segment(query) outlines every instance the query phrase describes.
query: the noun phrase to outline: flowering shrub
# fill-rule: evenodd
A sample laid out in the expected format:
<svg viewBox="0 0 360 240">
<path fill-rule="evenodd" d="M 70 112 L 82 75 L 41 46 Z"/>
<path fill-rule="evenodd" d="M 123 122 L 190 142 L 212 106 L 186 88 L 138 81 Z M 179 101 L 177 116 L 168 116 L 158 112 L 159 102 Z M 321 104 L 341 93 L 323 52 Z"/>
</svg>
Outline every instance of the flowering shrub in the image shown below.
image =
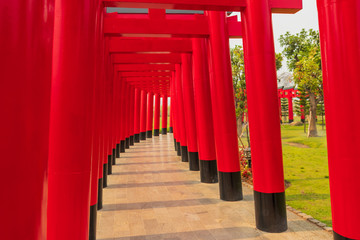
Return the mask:
<svg viewBox="0 0 360 240">
<path fill-rule="evenodd" d="M 241 175 L 243 179 L 247 180 L 252 182 L 252 170 L 253 169 L 249 168 L 247 159 L 244 156 L 244 149 L 242 148 L 240 148 L 239 152 L 239 156 L 241 171 Z"/>
</svg>

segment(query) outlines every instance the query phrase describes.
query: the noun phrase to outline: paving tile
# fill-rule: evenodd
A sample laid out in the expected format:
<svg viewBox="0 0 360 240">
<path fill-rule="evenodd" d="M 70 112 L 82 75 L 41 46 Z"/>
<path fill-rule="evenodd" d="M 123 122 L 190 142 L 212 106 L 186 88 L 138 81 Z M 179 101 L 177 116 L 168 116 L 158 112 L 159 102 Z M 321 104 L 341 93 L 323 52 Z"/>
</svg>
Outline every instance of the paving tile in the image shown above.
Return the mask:
<svg viewBox="0 0 360 240">
<path fill-rule="evenodd" d="M 237 202 L 227 202 L 219 200 L 219 193 L 218 184 L 205 184 L 199 182 L 199 172 L 189 171 L 189 163 L 183 163 L 174 150 L 172 133 L 137 143 L 125 152 L 117 160 L 117 165 L 113 166 L 113 174 L 108 177 L 109 187 L 104 189 L 104 208 L 98 212 L 98 220 L 97 239 L 102 240 L 228 240 L 242 239 L 251 240 L 319 240 L 332 239 L 332 235 L 288 210 L 288 220 L 289 230 L 283 233 L 267 233 L 257 230 L 255 226 L 253 190 L 243 185 L 244 200 Z"/>
</svg>

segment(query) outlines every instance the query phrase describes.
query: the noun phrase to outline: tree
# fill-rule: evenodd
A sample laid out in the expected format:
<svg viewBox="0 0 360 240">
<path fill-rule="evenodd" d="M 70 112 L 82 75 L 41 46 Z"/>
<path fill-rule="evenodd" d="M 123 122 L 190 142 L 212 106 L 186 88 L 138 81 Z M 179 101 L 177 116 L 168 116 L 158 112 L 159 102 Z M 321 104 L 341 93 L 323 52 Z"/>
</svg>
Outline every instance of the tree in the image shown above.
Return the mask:
<svg viewBox="0 0 360 240">
<path fill-rule="evenodd" d="M 244 115 L 247 111 L 247 97 L 246 86 L 245 73 L 244 56 L 243 47 L 238 45 L 230 50 L 232 67 L 233 83 L 235 98 L 235 103 L 237 123 L 237 132 L 239 137 L 241 136 L 243 127 L 243 121 Z M 276 53 L 276 69 L 279 70 L 282 66 L 283 57 L 281 53 Z"/>
<path fill-rule="evenodd" d="M 284 47 L 283 53 L 287 60 L 287 65 L 290 70 L 293 71 L 294 81 L 298 87 L 303 89 L 303 92 L 309 97 L 309 120 L 308 137 L 313 137 L 317 136 L 316 118 L 316 110 L 318 102 L 323 98 L 322 83 L 321 58 L 320 49 L 319 33 L 311 29 L 307 31 L 303 29 L 299 34 L 292 35 L 288 32 L 284 35 L 280 36 L 280 43 L 282 47 Z"/>
<path fill-rule="evenodd" d="M 287 122 L 286 119 L 288 116 L 289 107 L 288 103 L 288 99 L 286 98 L 281 98 L 281 114 L 283 118 L 283 123 Z"/>
</svg>

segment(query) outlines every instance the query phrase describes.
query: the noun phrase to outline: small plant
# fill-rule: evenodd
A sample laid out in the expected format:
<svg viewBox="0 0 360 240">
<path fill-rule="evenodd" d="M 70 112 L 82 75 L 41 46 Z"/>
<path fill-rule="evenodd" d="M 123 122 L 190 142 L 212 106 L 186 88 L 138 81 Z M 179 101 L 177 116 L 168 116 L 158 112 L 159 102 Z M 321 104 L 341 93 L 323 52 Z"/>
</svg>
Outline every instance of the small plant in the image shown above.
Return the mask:
<svg viewBox="0 0 360 240">
<path fill-rule="evenodd" d="M 241 170 L 241 174 L 242 178 L 248 181 L 251 181 L 252 183 L 252 169 L 250 168 L 249 167 L 248 163 L 245 157 L 244 156 L 244 149 L 242 148 L 240 148 L 239 153 L 239 158 Z"/>
</svg>

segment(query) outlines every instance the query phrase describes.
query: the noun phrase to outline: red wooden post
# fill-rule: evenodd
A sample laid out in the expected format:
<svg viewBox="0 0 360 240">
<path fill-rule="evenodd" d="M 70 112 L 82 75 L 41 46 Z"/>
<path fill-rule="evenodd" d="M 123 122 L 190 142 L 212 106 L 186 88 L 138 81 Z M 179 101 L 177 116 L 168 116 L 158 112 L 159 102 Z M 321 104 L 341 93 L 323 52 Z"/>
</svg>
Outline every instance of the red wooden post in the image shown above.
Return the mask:
<svg viewBox="0 0 360 240">
<path fill-rule="evenodd" d="M 159 136 L 160 130 L 159 131 L 160 127 L 160 96 L 159 94 L 155 94 L 155 103 L 154 120 L 154 136 Z"/>
<path fill-rule="evenodd" d="M 162 127 L 162 134 L 165 135 L 167 134 L 167 130 L 168 116 L 168 99 L 167 95 L 164 95 L 162 98 L 162 125 L 161 123 Z"/>
<path fill-rule="evenodd" d="M 180 136 L 180 135 L 178 132 L 178 124 L 179 126 L 178 119 L 178 110 L 177 112 L 178 105 L 177 101 L 176 84 L 176 80 L 175 73 L 173 70 L 172 74 L 171 85 L 171 94 L 172 116 L 172 120 L 174 125 L 173 132 L 175 148 L 175 151 L 177 151 L 177 156 L 181 156 Z"/>
<path fill-rule="evenodd" d="M 120 129 L 121 123 L 121 111 L 120 113 L 121 105 L 121 82 L 119 74 L 115 70 L 114 90 L 114 94 L 115 114 L 115 126 L 114 133 L 116 137 L 116 158 L 120 158 L 120 152 L 121 134 L 121 127 Z"/>
<path fill-rule="evenodd" d="M 208 12 L 209 17 L 211 56 L 212 63 L 211 66 L 214 76 L 210 78 L 211 82 L 212 103 L 215 138 L 216 156 L 218 163 L 219 178 L 220 196 L 222 200 L 229 200 L 234 201 L 243 199 L 242 193 L 241 176 L 240 171 L 239 154 L 234 97 L 230 57 L 230 53 L 225 12 L 213 12 Z"/>
<path fill-rule="evenodd" d="M 141 104 L 140 121 L 140 140 L 146 140 L 146 136 L 147 112 L 147 94 L 143 89 L 141 92 Z"/>
<path fill-rule="evenodd" d="M 175 69 L 175 85 L 176 99 L 177 107 L 176 111 L 178 124 L 177 122 L 177 130 L 179 137 L 178 152 L 180 148 L 181 158 L 182 156 L 182 162 L 188 162 L 188 158 L 187 137 L 187 127 L 185 123 L 184 105 L 183 102 L 182 80 L 182 72 L 181 66 L 180 64 L 176 64 Z"/>
<path fill-rule="evenodd" d="M 210 85 L 208 64 L 208 60 L 207 56 L 208 52 L 206 39 L 194 38 L 193 41 L 193 63 L 194 85 L 194 100 L 197 128 L 197 134 L 199 157 L 199 161 L 201 182 L 208 183 L 214 183 L 218 182 L 217 165 L 216 158 L 214 134 L 211 100 L 210 89 Z"/>
<path fill-rule="evenodd" d="M 360 127 L 356 124 L 344 124 L 344 119 L 338 116 L 351 116 L 351 119 L 359 119 L 360 114 L 357 110 L 360 103 L 359 86 L 359 77 L 358 73 L 360 66 L 359 62 L 360 56 L 360 40 L 359 36 L 360 32 L 360 5 L 358 0 L 339 1 L 319 0 L 317 2 L 319 16 L 320 38 L 321 42 L 323 74 L 324 80 L 324 85 L 325 109 L 327 130 L 329 170 L 330 189 L 334 235 L 334 240 L 356 239 L 360 239 L 360 232 L 358 228 L 360 211 L 359 204 L 360 199 L 359 174 L 360 169 L 358 147 L 360 143 L 359 135 L 360 133 Z"/>
<path fill-rule="evenodd" d="M 91 167 L 91 147 L 92 125 L 93 97 L 95 74 L 95 51 L 90 50 L 95 48 L 96 1 L 76 1 L 64 0 L 55 2 L 55 12 L 53 62 L 53 71 L 51 97 L 50 130 L 49 137 L 49 176 L 47 238 L 49 240 L 63 239 L 72 240 L 89 240 L 90 185 Z"/>
<path fill-rule="evenodd" d="M 135 141 L 134 142 L 135 134 L 135 125 L 134 121 L 135 107 L 135 89 L 132 85 L 131 88 L 130 94 L 131 92 L 130 101 L 130 146 L 133 146 Z"/>
<path fill-rule="evenodd" d="M 294 121 L 293 106 L 293 99 L 291 95 L 289 98 L 288 96 L 288 102 L 289 110 L 288 108 L 289 114 L 289 123 L 292 123 Z"/>
<path fill-rule="evenodd" d="M 12 1 L 0 1 L 0 50 L 1 54 L 0 63 L 0 105 L 1 109 L 0 128 L 1 171 L 2 185 L 2 194 L 0 202 L 3 207 L 1 214 L 1 239 L 24 239 L 35 240 L 46 239 L 46 219 L 48 180 L 48 160 L 50 100 L 52 51 L 54 20 L 54 0 L 46 1 L 34 1 L 26 2 L 19 0 Z M 46 18 L 43 13 L 47 13 Z"/>
<path fill-rule="evenodd" d="M 154 97 L 153 93 L 149 92 L 147 96 L 147 121 L 146 130 L 147 138 L 152 138 L 153 120 L 153 115 L 154 101 Z"/>
<path fill-rule="evenodd" d="M 170 121 L 169 125 L 170 125 L 169 129 L 169 133 L 173 133 L 174 124 L 173 119 L 173 108 L 172 99 L 171 97 L 170 104 Z"/>
<path fill-rule="evenodd" d="M 97 210 L 102 208 L 102 183 L 100 180 L 99 171 L 102 164 L 101 157 L 100 158 L 101 139 L 100 134 L 101 136 L 101 98 L 102 84 L 103 80 L 101 75 L 103 63 L 102 61 L 104 53 L 103 44 L 103 35 L 102 22 L 103 14 L 102 7 L 99 6 L 97 9 L 96 34 L 96 60 L 97 58 L 96 67 L 95 83 L 93 101 L 94 110 L 92 115 L 93 123 L 92 150 L 91 185 L 90 214 L 89 229 L 89 240 L 96 240 L 97 220 Z"/>
<path fill-rule="evenodd" d="M 139 143 L 140 141 L 140 115 L 141 91 L 139 88 L 136 88 L 135 91 L 135 107 L 134 112 L 135 110 L 134 117 L 134 134 L 135 132 L 134 141 L 135 143 Z"/>
<path fill-rule="evenodd" d="M 192 63 L 192 55 L 188 53 L 183 53 L 181 57 L 182 61 L 182 89 L 183 95 L 184 113 L 184 117 L 186 128 L 187 143 L 188 151 L 189 169 L 193 171 L 199 171 L 199 160 L 197 140 L 196 123 L 195 113 L 194 98 L 193 84 Z"/>
<path fill-rule="evenodd" d="M 120 99 L 121 105 L 119 110 L 120 112 L 120 140 L 120 151 L 121 153 L 125 152 L 126 146 L 126 133 L 125 128 L 126 130 L 126 122 L 125 124 L 126 118 L 126 84 L 125 79 L 121 79 L 121 95 Z"/>
<path fill-rule="evenodd" d="M 257 1 L 247 0 L 247 7 L 242 14 L 242 18 L 244 33 L 244 44 L 248 99 L 248 109 L 250 128 L 252 161 L 254 192 L 256 223 L 258 229 L 269 232 L 284 232 L 287 228 L 284 181 L 282 155 L 281 137 L 279 119 L 279 104 L 276 73 L 274 44 L 272 28 L 271 11 L 268 0 L 261 0 Z"/>
<path fill-rule="evenodd" d="M 130 96 L 130 87 L 128 83 L 126 83 L 126 89 L 124 102 L 125 106 L 124 106 L 126 109 L 124 121 L 125 141 L 125 148 L 128 149 L 130 148 L 130 106 L 129 102 Z"/>
</svg>

